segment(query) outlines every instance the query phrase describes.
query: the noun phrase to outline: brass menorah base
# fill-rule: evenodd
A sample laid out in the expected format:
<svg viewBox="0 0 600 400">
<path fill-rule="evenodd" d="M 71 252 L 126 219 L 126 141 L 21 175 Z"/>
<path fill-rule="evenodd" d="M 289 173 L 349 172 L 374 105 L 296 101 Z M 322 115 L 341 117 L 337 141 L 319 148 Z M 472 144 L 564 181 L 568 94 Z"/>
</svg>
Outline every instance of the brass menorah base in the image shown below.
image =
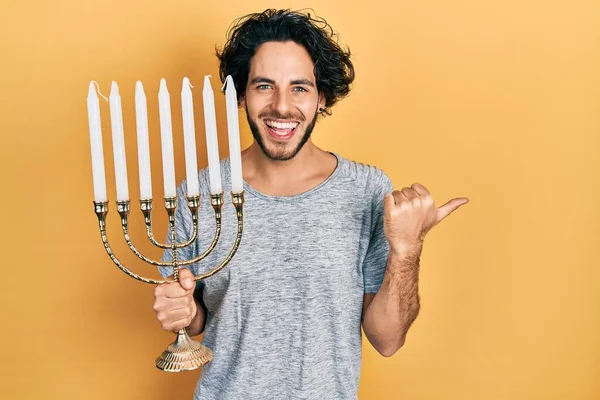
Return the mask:
<svg viewBox="0 0 600 400">
<path fill-rule="evenodd" d="M 176 340 L 156 359 L 156 367 L 161 370 L 168 372 L 177 372 L 193 370 L 203 366 L 212 360 L 213 354 L 210 349 L 198 342 L 190 338 L 185 329 L 183 329 L 178 332 Z"/>
<path fill-rule="evenodd" d="M 165 198 L 165 206 L 169 219 L 169 228 L 170 244 L 162 244 L 155 240 L 152 233 L 151 222 L 152 199 L 140 200 L 140 208 L 145 218 L 147 236 L 154 245 L 163 249 L 171 250 L 172 258 L 170 262 L 155 261 L 146 257 L 134 246 L 128 232 L 128 218 L 130 210 L 130 201 L 118 201 L 117 206 L 125 239 L 129 247 L 141 260 L 156 266 L 169 267 L 173 269 L 172 279 L 160 280 L 146 278 L 131 271 L 120 262 L 113 252 L 108 242 L 106 231 L 106 217 L 108 213 L 108 202 L 93 202 L 98 219 L 101 237 L 106 251 L 113 262 L 127 275 L 145 283 L 160 284 L 178 282 L 180 267 L 190 265 L 203 259 L 213 250 L 220 237 L 222 216 L 223 194 L 211 194 L 211 204 L 214 210 L 216 225 L 216 229 L 212 243 L 203 253 L 189 260 L 178 260 L 178 249 L 191 245 L 196 239 L 198 235 L 198 214 L 200 203 L 200 196 L 192 196 L 187 198 L 188 207 L 192 214 L 193 230 L 190 238 L 181 243 L 177 243 L 175 231 L 175 213 L 177 206 L 177 199 L 173 197 Z M 188 371 L 199 368 L 211 361 L 213 356 L 212 351 L 200 343 L 191 339 L 184 328 L 179 331 L 175 340 L 156 360 L 156 367 L 163 371 L 172 372 Z M 194 276 L 195 281 L 205 279 L 215 274 L 226 266 L 234 256 L 240 244 L 243 230 L 243 214 L 244 192 L 236 193 L 231 193 L 232 203 L 235 207 L 238 225 L 236 239 L 230 252 L 224 260 L 210 271 Z"/>
</svg>

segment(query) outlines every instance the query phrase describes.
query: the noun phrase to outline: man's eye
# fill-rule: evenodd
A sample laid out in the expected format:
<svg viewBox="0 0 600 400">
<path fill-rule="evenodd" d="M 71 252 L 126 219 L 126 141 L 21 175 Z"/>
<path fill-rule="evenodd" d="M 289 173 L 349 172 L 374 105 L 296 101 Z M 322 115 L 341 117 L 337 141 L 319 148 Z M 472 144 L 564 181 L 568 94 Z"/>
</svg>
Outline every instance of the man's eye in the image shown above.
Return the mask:
<svg viewBox="0 0 600 400">
<path fill-rule="evenodd" d="M 307 92 L 307 90 L 305 88 L 301 87 L 294 87 L 293 91 L 294 89 L 294 91 L 303 92 Z"/>
<path fill-rule="evenodd" d="M 263 85 L 259 85 L 257 88 L 257 89 L 262 90 L 270 89 L 271 87 L 270 85 L 264 84 Z"/>
</svg>

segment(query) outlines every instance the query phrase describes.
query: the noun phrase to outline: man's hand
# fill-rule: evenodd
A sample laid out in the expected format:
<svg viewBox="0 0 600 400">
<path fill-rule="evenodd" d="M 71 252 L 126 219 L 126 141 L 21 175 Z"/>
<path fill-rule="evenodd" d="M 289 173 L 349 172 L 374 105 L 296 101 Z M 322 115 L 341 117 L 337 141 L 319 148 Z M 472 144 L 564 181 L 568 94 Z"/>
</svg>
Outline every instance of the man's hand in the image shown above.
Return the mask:
<svg viewBox="0 0 600 400">
<path fill-rule="evenodd" d="M 409 188 L 394 191 L 384 198 L 384 232 L 390 246 L 390 252 L 384 277 L 380 290 L 375 294 L 366 294 L 363 303 L 363 329 L 370 342 L 382 355 L 388 357 L 396 353 L 404 344 L 408 330 L 418 315 L 420 307 L 418 288 L 419 260 L 424 238 L 428 231 L 460 206 L 468 202 L 468 198 L 455 198 L 437 209 L 430 194 L 424 186 L 416 183 Z"/>
<path fill-rule="evenodd" d="M 165 330 L 176 332 L 190 325 L 197 313 L 198 308 L 193 296 L 195 285 L 193 273 L 187 269 L 182 268 L 179 273 L 179 281 L 165 284 L 157 285 L 154 290 L 154 303 L 153 308 L 162 327 Z"/>
<path fill-rule="evenodd" d="M 415 183 L 410 188 L 406 187 L 401 190 L 396 190 L 384 197 L 384 232 L 389 243 L 391 252 L 397 254 L 403 254 L 414 249 L 419 250 L 428 231 L 462 205 L 468 203 L 468 198 L 454 198 L 437 209 L 431 195 L 423 185 Z"/>
</svg>

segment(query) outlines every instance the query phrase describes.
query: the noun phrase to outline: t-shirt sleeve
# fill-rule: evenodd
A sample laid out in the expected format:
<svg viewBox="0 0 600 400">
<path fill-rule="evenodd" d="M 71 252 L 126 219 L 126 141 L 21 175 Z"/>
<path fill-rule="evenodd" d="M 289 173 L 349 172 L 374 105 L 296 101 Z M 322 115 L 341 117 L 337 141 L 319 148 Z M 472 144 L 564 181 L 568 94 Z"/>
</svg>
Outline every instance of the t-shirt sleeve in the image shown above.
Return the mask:
<svg viewBox="0 0 600 400">
<path fill-rule="evenodd" d="M 372 215 L 371 224 L 371 233 L 367 252 L 363 263 L 364 293 L 376 293 L 379 289 L 383 280 L 388 258 L 389 246 L 384 233 L 383 218 L 384 220 L 384 211 L 383 200 L 385 196 L 393 191 L 393 186 L 390 179 L 383 171 L 376 169 L 372 177 L 371 188 L 371 211 Z"/>
<path fill-rule="evenodd" d="M 187 199 L 185 194 L 187 185 L 183 184 L 177 188 L 177 206 L 175 216 L 175 224 L 176 242 L 179 243 L 186 241 L 191 237 L 192 231 L 192 216 L 187 204 Z M 188 246 L 183 248 L 178 249 L 178 259 L 185 260 L 192 258 L 192 250 L 193 246 Z M 158 267 L 160 273 L 165 278 L 173 274 L 173 268 L 169 267 Z M 167 262 L 172 261 L 172 251 L 166 248 L 160 261 Z M 167 228 L 165 243 L 170 245 L 171 239 L 169 229 Z"/>
</svg>

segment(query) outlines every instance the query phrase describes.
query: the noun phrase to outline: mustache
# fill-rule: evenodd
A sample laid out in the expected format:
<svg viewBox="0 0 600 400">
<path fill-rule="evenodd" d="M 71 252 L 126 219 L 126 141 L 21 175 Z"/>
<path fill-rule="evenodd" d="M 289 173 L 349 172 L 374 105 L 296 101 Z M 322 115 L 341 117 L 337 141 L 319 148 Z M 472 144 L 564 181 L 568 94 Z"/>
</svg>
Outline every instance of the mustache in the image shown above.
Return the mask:
<svg viewBox="0 0 600 400">
<path fill-rule="evenodd" d="M 296 114 L 289 112 L 285 114 L 282 114 L 276 111 L 270 110 L 269 111 L 265 111 L 260 113 L 257 117 L 262 119 L 266 118 L 284 120 L 304 121 L 307 119 L 301 114 Z"/>
</svg>

